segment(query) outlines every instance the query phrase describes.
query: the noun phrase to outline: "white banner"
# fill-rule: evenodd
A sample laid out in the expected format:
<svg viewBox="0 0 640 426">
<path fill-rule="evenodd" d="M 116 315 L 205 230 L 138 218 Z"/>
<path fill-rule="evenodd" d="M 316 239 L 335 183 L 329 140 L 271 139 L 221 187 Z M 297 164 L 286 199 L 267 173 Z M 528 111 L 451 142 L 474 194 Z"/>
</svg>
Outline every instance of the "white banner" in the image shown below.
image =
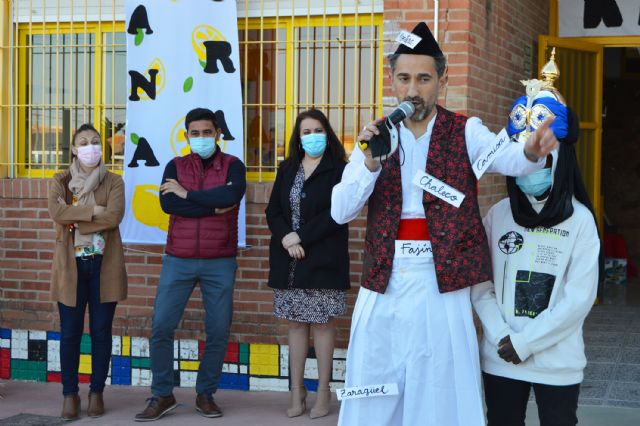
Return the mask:
<svg viewBox="0 0 640 426">
<path fill-rule="evenodd" d="M 640 1 L 636 0 L 559 0 L 559 37 L 586 37 L 609 36 L 631 36 L 640 35 Z"/>
<path fill-rule="evenodd" d="M 128 94 L 124 173 L 127 207 L 121 227 L 124 243 L 165 244 L 169 216 L 161 210 L 159 199 L 159 186 L 166 165 L 173 157 L 187 155 L 190 151 L 184 136 L 184 119 L 188 111 L 197 107 L 208 108 L 215 112 L 223 134 L 219 142 L 222 150 L 243 160 L 243 130 L 238 33 L 235 1 L 187 0 L 125 0 L 127 46 Z M 246 246 L 244 198 L 239 211 L 239 246 Z"/>
</svg>

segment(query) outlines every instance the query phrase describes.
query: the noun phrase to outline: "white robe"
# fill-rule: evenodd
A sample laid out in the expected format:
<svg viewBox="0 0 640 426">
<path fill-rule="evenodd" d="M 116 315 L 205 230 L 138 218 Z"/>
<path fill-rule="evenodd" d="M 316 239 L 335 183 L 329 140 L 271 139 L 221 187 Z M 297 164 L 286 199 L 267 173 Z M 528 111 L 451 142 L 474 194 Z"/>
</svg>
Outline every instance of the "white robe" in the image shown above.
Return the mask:
<svg viewBox="0 0 640 426">
<path fill-rule="evenodd" d="M 412 259 L 395 255 L 387 291 L 383 295 L 361 287 L 353 314 L 345 383 L 346 387 L 393 383 L 398 385 L 399 395 L 346 400 L 341 405 L 339 426 L 369 425 L 397 425 L 472 426 L 485 424 L 484 417 L 477 340 L 472 315 L 469 288 L 443 294 L 439 292 L 432 258 Z M 345 223 L 355 219 L 372 193 L 380 171 L 370 172 L 364 164 L 364 153 L 356 146 L 343 173 L 342 181 L 333 188 L 331 214 L 336 223 Z M 434 117 L 430 122 L 425 134 L 416 139 L 411 131 L 400 125 L 400 138 L 402 146 L 400 153 L 403 200 L 401 218 L 425 218 L 421 189 L 411 183 L 416 171 L 425 171 Z M 512 175 L 526 175 L 544 166 L 544 158 L 534 164 L 526 159 L 521 145 L 510 144 L 487 170 Z M 466 144 L 471 163 L 478 158 L 483 150 L 496 137 L 476 118 L 469 118 L 465 130 Z"/>
</svg>

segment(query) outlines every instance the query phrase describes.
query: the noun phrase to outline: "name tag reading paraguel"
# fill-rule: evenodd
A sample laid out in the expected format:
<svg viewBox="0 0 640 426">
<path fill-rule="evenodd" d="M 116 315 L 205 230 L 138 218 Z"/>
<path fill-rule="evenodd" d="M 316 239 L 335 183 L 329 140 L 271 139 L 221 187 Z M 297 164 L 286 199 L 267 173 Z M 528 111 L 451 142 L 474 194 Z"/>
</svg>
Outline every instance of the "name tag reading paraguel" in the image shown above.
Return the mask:
<svg viewBox="0 0 640 426">
<path fill-rule="evenodd" d="M 425 240 L 395 240 L 395 257 L 404 258 L 431 258 L 433 257 L 431 241 Z"/>
<path fill-rule="evenodd" d="M 396 383 L 392 383 L 388 384 L 381 384 L 344 388 L 336 390 L 337 398 L 340 401 L 350 399 L 354 399 L 384 396 L 391 396 L 398 395 L 398 387 Z"/>
<path fill-rule="evenodd" d="M 481 153 L 479 157 L 472 165 L 474 173 L 477 179 L 479 179 L 499 155 L 509 144 L 509 137 L 506 130 L 504 128 L 496 137 L 492 143 Z"/>
<path fill-rule="evenodd" d="M 416 173 L 412 182 L 420 188 L 458 208 L 459 208 L 465 197 L 465 195 L 452 187 L 419 169 Z"/>
</svg>

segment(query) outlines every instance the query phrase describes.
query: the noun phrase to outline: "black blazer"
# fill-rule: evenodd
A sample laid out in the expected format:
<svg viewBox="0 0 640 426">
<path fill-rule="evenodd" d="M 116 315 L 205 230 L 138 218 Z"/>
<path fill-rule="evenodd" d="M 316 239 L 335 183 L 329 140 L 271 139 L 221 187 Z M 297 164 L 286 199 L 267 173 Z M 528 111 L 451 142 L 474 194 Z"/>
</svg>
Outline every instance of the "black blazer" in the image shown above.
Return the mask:
<svg viewBox="0 0 640 426">
<path fill-rule="evenodd" d="M 297 262 L 293 284 L 296 288 L 313 289 L 350 289 L 348 242 L 348 224 L 339 225 L 330 217 L 331 195 L 334 185 L 340 182 L 346 162 L 342 160 L 335 160 L 326 152 L 317 167 L 305 182 L 301 194 L 301 209 L 300 227 L 297 232 L 301 240 L 301 244 L 305 252 L 305 258 Z M 273 288 L 288 288 L 289 264 L 292 259 L 282 245 L 281 239 L 292 231 L 290 193 L 299 165 L 292 165 L 287 159 L 279 166 L 268 205 L 265 211 L 268 225 L 272 233 L 269 256 L 270 268 L 268 285 Z"/>
</svg>

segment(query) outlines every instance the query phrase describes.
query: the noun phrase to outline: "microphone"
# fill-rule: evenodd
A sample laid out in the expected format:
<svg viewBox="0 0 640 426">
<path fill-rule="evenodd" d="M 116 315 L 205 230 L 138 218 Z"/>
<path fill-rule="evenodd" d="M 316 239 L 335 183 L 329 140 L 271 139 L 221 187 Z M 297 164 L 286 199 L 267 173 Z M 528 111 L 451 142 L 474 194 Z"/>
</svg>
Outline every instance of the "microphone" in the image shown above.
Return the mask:
<svg viewBox="0 0 640 426">
<path fill-rule="evenodd" d="M 396 125 L 406 118 L 412 116 L 415 111 L 415 105 L 410 101 L 403 101 L 387 118 L 394 126 Z"/>
<path fill-rule="evenodd" d="M 415 107 L 411 101 L 404 101 L 383 121 L 376 125 L 380 132 L 380 135 L 374 135 L 368 142 L 368 146 L 374 159 L 380 159 L 388 156 L 397 150 L 398 143 L 398 138 L 395 126 L 408 117 L 412 116 L 415 111 Z"/>
</svg>

